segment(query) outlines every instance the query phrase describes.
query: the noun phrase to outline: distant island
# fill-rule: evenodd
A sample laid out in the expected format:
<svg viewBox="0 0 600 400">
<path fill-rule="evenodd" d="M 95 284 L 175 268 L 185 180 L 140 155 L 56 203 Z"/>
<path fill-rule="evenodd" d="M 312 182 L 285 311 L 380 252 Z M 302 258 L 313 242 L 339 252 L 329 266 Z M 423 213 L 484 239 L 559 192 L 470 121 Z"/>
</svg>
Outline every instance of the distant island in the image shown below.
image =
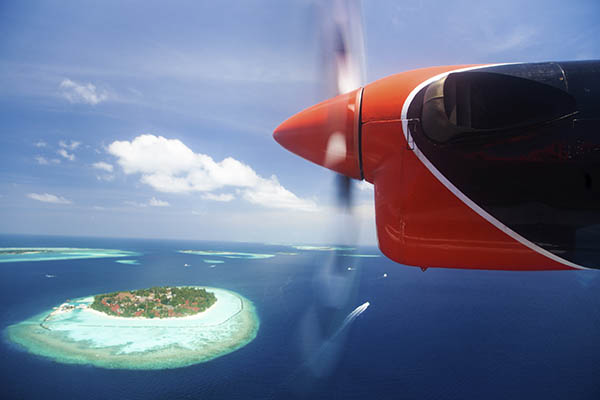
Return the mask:
<svg viewBox="0 0 600 400">
<path fill-rule="evenodd" d="M 103 258 L 136 257 L 141 255 L 140 253 L 131 251 L 112 249 L 77 248 L 55 247 L 0 247 L 0 263 L 44 261 L 99 258 Z"/>
<path fill-rule="evenodd" d="M 27 249 L 0 249 L 0 255 L 20 255 L 35 254 L 46 253 L 50 253 L 50 251 L 49 250 Z"/>
<path fill-rule="evenodd" d="M 179 250 L 179 253 L 185 254 L 205 256 L 215 256 L 227 258 L 232 259 L 262 259 L 271 258 L 275 256 L 274 254 L 248 253 L 246 252 L 239 252 L 225 251 L 217 250 L 219 251 L 211 250 Z"/>
<path fill-rule="evenodd" d="M 193 287 L 154 287 L 145 289 L 107 293 L 94 296 L 94 300 L 89 308 L 113 316 L 135 318 L 135 317 L 156 318 L 182 317 L 197 314 L 206 310 L 217 301 L 215 294 L 207 291 L 203 288 Z"/>
</svg>

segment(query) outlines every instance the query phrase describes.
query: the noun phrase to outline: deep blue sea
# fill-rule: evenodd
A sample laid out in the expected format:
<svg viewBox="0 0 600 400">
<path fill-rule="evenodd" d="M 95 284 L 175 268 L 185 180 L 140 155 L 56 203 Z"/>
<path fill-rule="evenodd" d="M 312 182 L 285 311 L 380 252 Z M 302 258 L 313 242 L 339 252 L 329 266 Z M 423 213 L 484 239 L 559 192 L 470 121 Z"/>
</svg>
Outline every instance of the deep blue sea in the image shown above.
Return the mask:
<svg viewBox="0 0 600 400">
<path fill-rule="evenodd" d="M 120 249 L 141 252 L 140 265 L 118 264 L 112 258 L 8 263 L 0 263 L 0 330 L 68 299 L 111 291 L 163 285 L 195 284 L 230 289 L 254 302 L 262 325 L 255 340 L 243 348 L 215 360 L 180 369 L 149 371 L 113 370 L 87 366 L 62 364 L 27 353 L 3 339 L 0 345 L 0 399 L 264 399 L 315 398 L 336 399 L 600 399 L 600 281 L 598 272 L 504 272 L 431 269 L 425 271 L 393 263 L 385 258 L 352 258 L 325 251 L 298 251 L 288 246 L 241 243 L 19 236 L 0 236 L 0 247 L 76 247 Z M 297 252 L 297 255 L 280 255 L 267 259 L 228 259 L 212 268 L 199 256 L 175 252 L 184 249 L 233 251 L 255 253 Z M 355 308 L 368 301 L 371 305 L 354 319 L 345 319 Z M 380 254 L 376 247 L 357 249 L 360 254 Z"/>
</svg>

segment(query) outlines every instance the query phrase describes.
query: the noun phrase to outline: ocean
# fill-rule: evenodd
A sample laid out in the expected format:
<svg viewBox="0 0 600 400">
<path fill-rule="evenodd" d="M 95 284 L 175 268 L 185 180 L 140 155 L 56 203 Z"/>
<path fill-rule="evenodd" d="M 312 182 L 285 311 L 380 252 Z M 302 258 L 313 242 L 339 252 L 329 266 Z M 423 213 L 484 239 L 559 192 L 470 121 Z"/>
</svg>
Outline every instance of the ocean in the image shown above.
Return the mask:
<svg viewBox="0 0 600 400">
<path fill-rule="evenodd" d="M 138 265 L 117 263 L 115 258 L 83 259 L 0 263 L 0 330 L 70 299 L 111 291 L 167 285 L 198 285 L 222 288 L 239 293 L 254 304 L 261 324 L 255 340 L 238 350 L 208 362 L 182 368 L 159 370 L 105 369 L 87 365 L 63 364 L 28 353 L 2 336 L 0 344 L 0 399 L 287 399 L 291 398 L 332 399 L 600 399 L 600 345 L 600 286 L 599 271 L 523 272 L 481 271 L 409 268 L 388 260 L 374 247 L 358 248 L 354 254 L 380 255 L 376 257 L 346 257 L 339 251 L 297 249 L 288 245 L 192 241 L 115 239 L 0 235 L 0 247 L 69 247 L 115 249 L 139 252 Z M 232 258 L 178 253 L 179 249 L 275 255 L 270 258 Z M 225 262 L 208 264 L 205 259 Z"/>
</svg>

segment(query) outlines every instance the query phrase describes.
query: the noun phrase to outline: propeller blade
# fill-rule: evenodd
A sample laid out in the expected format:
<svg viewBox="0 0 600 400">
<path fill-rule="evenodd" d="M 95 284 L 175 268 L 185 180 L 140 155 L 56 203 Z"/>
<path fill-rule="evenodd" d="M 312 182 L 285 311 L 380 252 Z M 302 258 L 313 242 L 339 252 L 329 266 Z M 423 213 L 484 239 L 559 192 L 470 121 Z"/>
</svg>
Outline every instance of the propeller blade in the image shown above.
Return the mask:
<svg viewBox="0 0 600 400">
<path fill-rule="evenodd" d="M 364 84 L 364 43 L 360 0 L 331 0 L 319 3 L 319 37 L 321 44 L 321 93 L 327 100 L 297 114 L 281 124 L 274 132 L 274 138 L 284 147 L 294 153 L 336 172 L 334 184 L 339 213 L 334 213 L 332 223 L 339 244 L 357 243 L 359 221 L 352 214 L 352 178 L 361 179 L 358 145 L 359 117 L 362 91 L 358 89 Z M 353 319 L 369 306 L 363 299 L 356 299 L 360 273 L 359 258 L 350 257 L 355 250 L 351 247 L 337 247 L 314 275 L 312 299 L 300 322 L 301 346 L 304 362 L 302 368 L 294 375 L 295 389 L 308 396 L 320 379 L 326 378 L 332 374 L 344 350 L 347 329 Z"/>
<path fill-rule="evenodd" d="M 324 93 L 328 98 L 354 90 L 362 86 L 365 80 L 365 61 L 364 38 L 362 26 L 361 0 L 333 0 L 322 5 L 321 20 L 322 65 L 323 69 Z"/>
<path fill-rule="evenodd" d="M 324 88 L 324 93 L 327 97 L 331 97 L 350 92 L 362 86 L 365 81 L 365 55 L 363 26 L 360 0 L 334 0 L 326 3 L 323 7 L 321 18 L 322 55 Z M 352 200 L 352 181 L 347 176 L 337 175 L 336 180 L 338 205 L 344 212 L 351 212 Z M 332 134 L 331 142 L 335 139 Z"/>
<path fill-rule="evenodd" d="M 352 202 L 352 183 L 351 178 L 337 173 L 336 177 L 337 195 L 338 206 L 347 213 L 351 212 Z"/>
</svg>

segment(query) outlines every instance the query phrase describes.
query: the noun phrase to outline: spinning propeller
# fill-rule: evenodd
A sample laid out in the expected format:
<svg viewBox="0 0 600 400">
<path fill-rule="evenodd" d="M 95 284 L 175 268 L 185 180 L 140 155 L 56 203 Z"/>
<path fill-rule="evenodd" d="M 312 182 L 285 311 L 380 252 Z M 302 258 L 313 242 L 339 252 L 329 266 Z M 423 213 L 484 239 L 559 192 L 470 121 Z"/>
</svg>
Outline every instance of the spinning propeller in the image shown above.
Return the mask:
<svg viewBox="0 0 600 400">
<path fill-rule="evenodd" d="M 352 203 L 352 185 L 351 178 L 362 179 L 359 153 L 360 127 L 360 109 L 363 83 L 365 79 L 364 43 L 360 0 L 335 0 L 321 5 L 319 10 L 321 53 L 321 73 L 322 93 L 329 99 L 293 116 L 281 124 L 274 132 L 274 137 L 277 142 L 290 151 L 320 165 L 324 166 L 338 173 L 336 180 L 338 204 L 345 210 L 350 211 Z"/>
<path fill-rule="evenodd" d="M 339 211 L 334 223 L 339 243 L 356 243 L 358 236 L 358 223 L 352 215 L 352 203 L 353 179 L 362 180 L 359 149 L 360 127 L 361 86 L 364 82 L 364 44 L 360 0 L 336 0 L 321 3 L 318 10 L 319 22 L 319 38 L 321 46 L 321 72 L 322 94 L 329 99 L 293 116 L 281 124 L 274 132 L 274 137 L 277 142 L 290 151 L 336 172 L 335 182 L 337 203 Z M 348 309 L 359 304 L 359 300 L 354 298 L 358 281 L 357 258 L 346 257 L 348 249 L 339 249 L 331 253 L 329 260 L 318 270 L 313 280 L 314 293 L 312 303 L 303 317 L 300 328 L 302 352 L 309 378 L 319 378 L 328 376 L 335 366 L 345 341 L 345 329 L 352 319 L 348 320 Z M 304 391 L 313 385 L 306 381 Z"/>
</svg>

